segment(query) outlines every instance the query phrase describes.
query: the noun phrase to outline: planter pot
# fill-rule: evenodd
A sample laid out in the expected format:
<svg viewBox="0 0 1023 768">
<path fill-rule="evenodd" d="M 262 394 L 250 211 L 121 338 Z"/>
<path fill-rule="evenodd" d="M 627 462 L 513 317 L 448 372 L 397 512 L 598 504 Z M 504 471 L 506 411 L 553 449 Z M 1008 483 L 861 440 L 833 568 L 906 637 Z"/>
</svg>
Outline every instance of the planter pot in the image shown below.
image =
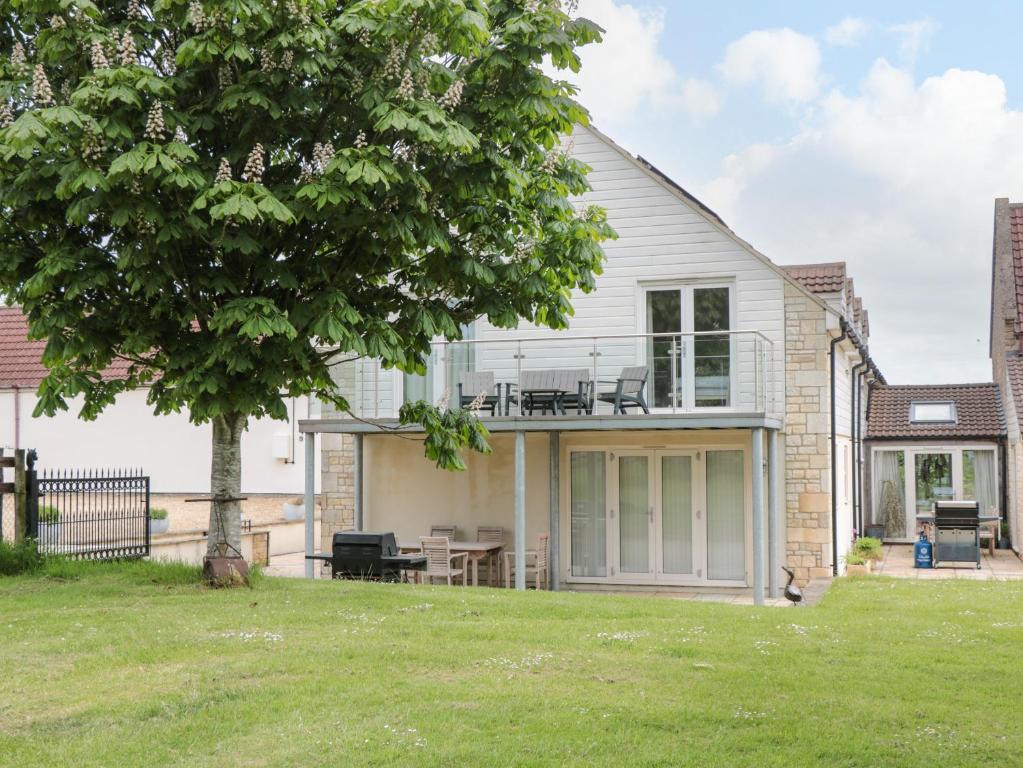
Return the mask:
<svg viewBox="0 0 1023 768">
<path fill-rule="evenodd" d="M 1000 537 L 997 542 L 997 549 L 1011 549 L 1011 543 L 1009 537 Z"/>
<path fill-rule="evenodd" d="M 50 523 L 39 522 L 38 527 L 38 540 L 41 545 L 55 545 L 59 542 L 60 522 Z"/>
<path fill-rule="evenodd" d="M 869 561 L 864 564 L 848 564 L 846 567 L 846 575 L 850 576 L 855 575 L 869 575 L 871 572 L 871 565 Z"/>
<path fill-rule="evenodd" d="M 157 519 L 150 518 L 150 531 L 151 535 L 157 535 L 166 533 L 169 529 L 169 518 Z"/>
<path fill-rule="evenodd" d="M 305 515 L 305 510 L 304 505 L 296 505 L 285 503 L 283 506 L 283 513 L 285 520 L 292 521 L 299 521 L 304 519 Z"/>
</svg>

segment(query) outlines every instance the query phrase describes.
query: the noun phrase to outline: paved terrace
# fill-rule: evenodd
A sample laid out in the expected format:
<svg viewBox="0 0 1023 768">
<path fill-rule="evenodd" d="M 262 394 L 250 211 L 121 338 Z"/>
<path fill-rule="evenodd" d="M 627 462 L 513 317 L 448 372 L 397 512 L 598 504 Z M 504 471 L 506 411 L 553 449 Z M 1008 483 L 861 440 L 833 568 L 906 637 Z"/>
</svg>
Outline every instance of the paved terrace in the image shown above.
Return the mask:
<svg viewBox="0 0 1023 768">
<path fill-rule="evenodd" d="M 943 565 L 937 568 L 927 569 L 916 569 L 913 565 L 913 546 L 906 544 L 897 544 L 884 546 L 884 558 L 876 572 L 880 575 L 899 578 L 997 580 L 1023 580 L 1023 561 L 1011 550 L 995 550 L 994 556 L 989 555 L 987 548 L 982 550 L 980 570 L 969 564 L 964 564 L 960 567 L 948 567 Z"/>
</svg>

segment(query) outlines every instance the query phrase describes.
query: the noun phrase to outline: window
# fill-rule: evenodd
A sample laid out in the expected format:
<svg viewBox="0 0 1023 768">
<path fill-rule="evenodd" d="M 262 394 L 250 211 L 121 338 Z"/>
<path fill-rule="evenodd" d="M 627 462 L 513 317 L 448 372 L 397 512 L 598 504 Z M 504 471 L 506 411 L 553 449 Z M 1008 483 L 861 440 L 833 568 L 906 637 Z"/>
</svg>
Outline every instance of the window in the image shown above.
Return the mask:
<svg viewBox="0 0 1023 768">
<path fill-rule="evenodd" d="M 956 406 L 951 402 L 912 402 L 910 408 L 910 421 L 914 423 L 956 423 Z"/>
<path fill-rule="evenodd" d="M 732 403 L 733 352 L 731 335 L 732 289 L 726 285 L 695 285 L 669 288 L 651 288 L 646 291 L 646 332 L 654 335 L 649 339 L 647 352 L 651 367 L 651 404 L 656 408 L 697 408 L 730 407 Z"/>
</svg>

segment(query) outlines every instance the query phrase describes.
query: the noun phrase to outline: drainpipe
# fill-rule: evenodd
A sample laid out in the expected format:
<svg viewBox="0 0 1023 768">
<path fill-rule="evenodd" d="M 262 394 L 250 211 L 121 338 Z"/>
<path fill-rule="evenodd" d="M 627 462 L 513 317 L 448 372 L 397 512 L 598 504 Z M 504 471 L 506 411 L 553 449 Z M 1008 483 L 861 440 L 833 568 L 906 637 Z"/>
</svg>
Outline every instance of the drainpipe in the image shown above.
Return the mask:
<svg viewBox="0 0 1023 768">
<path fill-rule="evenodd" d="M 20 449 L 20 388 L 18 385 L 14 385 L 13 389 L 14 395 L 14 446 L 15 450 Z"/>
<path fill-rule="evenodd" d="M 838 345 L 849 337 L 848 326 L 843 319 L 840 324 L 842 334 L 830 341 L 830 438 L 831 460 L 831 519 L 833 574 L 838 576 L 837 509 L 837 465 L 836 400 L 836 350 Z"/>
<path fill-rule="evenodd" d="M 861 362 L 853 366 L 851 375 L 852 399 L 851 406 L 852 474 L 852 510 L 854 524 L 859 535 L 863 535 L 862 506 L 862 492 L 860 484 L 861 471 L 859 455 L 860 423 L 861 418 L 860 401 L 862 389 L 862 370 L 868 365 L 864 356 Z"/>
</svg>

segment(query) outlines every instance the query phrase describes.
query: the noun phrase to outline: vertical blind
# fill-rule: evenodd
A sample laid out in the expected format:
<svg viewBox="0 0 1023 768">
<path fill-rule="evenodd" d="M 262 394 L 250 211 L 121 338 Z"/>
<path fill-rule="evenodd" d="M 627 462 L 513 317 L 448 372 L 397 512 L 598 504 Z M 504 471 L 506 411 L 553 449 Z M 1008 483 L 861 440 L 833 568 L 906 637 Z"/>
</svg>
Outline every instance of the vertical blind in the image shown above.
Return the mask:
<svg viewBox="0 0 1023 768">
<path fill-rule="evenodd" d="M 743 451 L 707 451 L 706 456 L 707 534 L 707 553 L 708 579 L 745 581 L 745 491 Z"/>
<path fill-rule="evenodd" d="M 572 557 L 571 568 L 573 576 L 590 577 L 603 577 L 607 575 L 606 495 L 605 490 L 606 457 L 603 451 L 571 452 L 571 541 Z"/>
<path fill-rule="evenodd" d="M 661 462 L 662 548 L 663 572 L 673 574 L 689 574 L 693 572 L 692 559 L 692 460 L 690 456 L 663 456 Z"/>
<path fill-rule="evenodd" d="M 649 571 L 649 542 L 650 524 L 649 469 L 647 456 L 620 456 L 619 461 L 619 535 L 620 568 L 623 573 L 645 573 Z"/>
</svg>

